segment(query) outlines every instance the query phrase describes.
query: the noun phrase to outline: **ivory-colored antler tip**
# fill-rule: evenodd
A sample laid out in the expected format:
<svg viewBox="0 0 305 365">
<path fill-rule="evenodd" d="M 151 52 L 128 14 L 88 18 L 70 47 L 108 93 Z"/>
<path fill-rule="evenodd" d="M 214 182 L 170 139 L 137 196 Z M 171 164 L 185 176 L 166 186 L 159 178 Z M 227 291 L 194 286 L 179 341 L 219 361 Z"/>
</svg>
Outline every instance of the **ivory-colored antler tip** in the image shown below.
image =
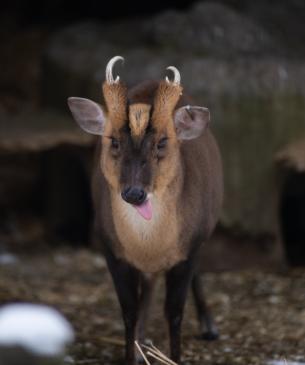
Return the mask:
<svg viewBox="0 0 305 365">
<path fill-rule="evenodd" d="M 118 62 L 116 61 L 121 60 L 123 63 L 125 61 L 124 57 L 123 57 L 119 55 L 115 56 L 111 59 L 115 61 L 113 62 Z"/>
<path fill-rule="evenodd" d="M 174 66 L 168 66 L 167 69 L 168 70 L 172 71 L 174 75 L 174 80 L 171 82 L 177 85 L 180 85 L 181 80 L 181 76 L 179 70 Z M 165 79 L 169 84 L 170 82 L 167 76 Z"/>
<path fill-rule="evenodd" d="M 106 67 L 106 79 L 107 83 L 111 84 L 116 83 L 118 83 L 120 79 L 118 75 L 114 81 L 113 74 L 113 68 L 115 63 L 120 60 L 121 60 L 123 64 L 124 62 L 125 61 L 123 57 L 118 55 L 119 56 L 113 56 L 115 57 L 111 58 Z"/>
</svg>

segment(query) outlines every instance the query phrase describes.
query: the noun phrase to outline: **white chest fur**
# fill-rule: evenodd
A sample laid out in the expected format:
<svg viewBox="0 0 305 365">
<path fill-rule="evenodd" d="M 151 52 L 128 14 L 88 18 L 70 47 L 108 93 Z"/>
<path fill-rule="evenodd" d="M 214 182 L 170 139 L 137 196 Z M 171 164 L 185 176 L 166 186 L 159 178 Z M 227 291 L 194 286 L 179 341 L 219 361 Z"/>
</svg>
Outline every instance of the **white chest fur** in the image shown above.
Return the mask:
<svg viewBox="0 0 305 365">
<path fill-rule="evenodd" d="M 157 272 L 169 268 L 178 262 L 183 258 L 178 241 L 178 225 L 176 207 L 170 202 L 162 204 L 154 195 L 150 196 L 153 212 L 152 220 L 145 220 L 137 211 L 133 206 L 123 201 L 119 195 L 112 198 L 112 209 L 115 228 L 123 250 L 123 258 L 143 272 Z"/>
</svg>

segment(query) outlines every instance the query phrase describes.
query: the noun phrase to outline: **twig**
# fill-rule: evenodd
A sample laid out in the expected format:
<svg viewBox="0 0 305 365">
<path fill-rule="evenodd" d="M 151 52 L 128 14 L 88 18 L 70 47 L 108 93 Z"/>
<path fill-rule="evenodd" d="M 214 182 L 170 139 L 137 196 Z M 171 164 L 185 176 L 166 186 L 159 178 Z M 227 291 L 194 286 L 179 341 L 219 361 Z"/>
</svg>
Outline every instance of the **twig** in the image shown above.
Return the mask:
<svg viewBox="0 0 305 365">
<path fill-rule="evenodd" d="M 137 348 L 144 360 L 146 364 L 147 365 L 151 365 L 147 358 L 146 357 L 142 349 L 143 347 L 146 351 L 146 355 L 150 356 L 162 363 L 166 365 L 178 365 L 178 364 L 171 360 L 166 356 L 156 347 L 151 343 L 149 346 L 143 344 L 139 345 L 140 344 L 136 341 L 135 340 L 135 344 Z"/>
<path fill-rule="evenodd" d="M 165 361 L 170 365 L 177 365 L 177 363 L 176 363 L 170 359 L 165 355 L 156 347 L 152 344 L 149 346 L 145 345 L 141 345 L 148 351 L 149 351 L 157 356 L 161 358 Z M 148 352 L 147 353 L 148 355 Z"/>
<path fill-rule="evenodd" d="M 168 359 L 164 359 L 156 354 L 151 352 L 152 351 L 148 351 L 147 354 L 148 355 L 163 363 L 164 364 L 169 365 L 170 363 L 166 360 Z"/>
<path fill-rule="evenodd" d="M 152 348 L 151 350 L 152 352 L 152 349 L 158 354 L 159 354 L 159 356 L 165 359 L 172 365 L 177 365 L 177 363 L 176 363 L 170 359 L 160 351 L 157 347 L 152 344 L 151 345 Z"/>
<path fill-rule="evenodd" d="M 135 341 L 135 344 L 137 348 L 144 360 L 147 365 L 151 365 L 149 361 L 147 359 L 145 355 L 137 341 Z"/>
<path fill-rule="evenodd" d="M 99 337 L 97 338 L 103 342 L 119 346 L 124 346 L 125 344 L 125 342 L 119 339 L 109 337 L 101 336 L 103 337 Z"/>
</svg>

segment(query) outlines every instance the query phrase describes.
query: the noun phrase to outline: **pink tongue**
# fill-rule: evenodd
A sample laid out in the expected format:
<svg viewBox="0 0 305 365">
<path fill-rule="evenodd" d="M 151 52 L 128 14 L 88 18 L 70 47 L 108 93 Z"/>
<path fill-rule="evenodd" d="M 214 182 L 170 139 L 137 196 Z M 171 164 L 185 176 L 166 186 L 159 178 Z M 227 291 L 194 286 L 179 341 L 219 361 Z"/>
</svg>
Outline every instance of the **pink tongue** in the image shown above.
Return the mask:
<svg viewBox="0 0 305 365">
<path fill-rule="evenodd" d="M 147 220 L 151 220 L 152 216 L 152 207 L 151 203 L 149 199 L 147 199 L 143 204 L 139 205 L 133 205 L 134 207 L 143 218 Z"/>
</svg>

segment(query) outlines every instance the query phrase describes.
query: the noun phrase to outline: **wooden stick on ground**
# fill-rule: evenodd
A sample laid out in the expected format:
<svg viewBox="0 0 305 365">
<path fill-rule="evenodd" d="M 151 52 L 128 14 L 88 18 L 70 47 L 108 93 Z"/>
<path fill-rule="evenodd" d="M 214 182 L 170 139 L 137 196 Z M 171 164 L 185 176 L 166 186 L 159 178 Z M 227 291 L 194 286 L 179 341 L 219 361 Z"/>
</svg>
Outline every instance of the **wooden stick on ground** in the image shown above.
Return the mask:
<svg viewBox="0 0 305 365">
<path fill-rule="evenodd" d="M 152 344 L 150 346 L 144 345 L 142 343 L 142 347 L 147 350 L 146 354 L 154 358 L 167 365 L 177 365 L 176 363 L 171 360 L 165 355 L 157 348 Z"/>
<path fill-rule="evenodd" d="M 109 337 L 103 336 L 97 338 L 99 339 L 99 340 L 103 342 L 119 346 L 124 346 L 125 344 L 125 342 L 123 340 L 116 338 Z"/>
<path fill-rule="evenodd" d="M 148 350 L 147 355 L 152 357 L 162 363 L 166 365 L 170 365 L 170 363 L 166 360 L 159 356 L 154 353 L 153 354 L 150 350 L 149 352 Z"/>
<path fill-rule="evenodd" d="M 161 357 L 168 361 L 169 364 L 174 365 L 178 365 L 175 362 L 170 359 L 160 351 L 157 347 L 152 344 L 151 345 L 151 350 L 149 351 L 153 351 L 153 350 Z"/>
<path fill-rule="evenodd" d="M 135 341 L 135 344 L 137 348 L 144 360 L 146 364 L 147 365 L 151 365 L 149 361 L 147 359 L 145 355 L 137 341 Z"/>
</svg>

